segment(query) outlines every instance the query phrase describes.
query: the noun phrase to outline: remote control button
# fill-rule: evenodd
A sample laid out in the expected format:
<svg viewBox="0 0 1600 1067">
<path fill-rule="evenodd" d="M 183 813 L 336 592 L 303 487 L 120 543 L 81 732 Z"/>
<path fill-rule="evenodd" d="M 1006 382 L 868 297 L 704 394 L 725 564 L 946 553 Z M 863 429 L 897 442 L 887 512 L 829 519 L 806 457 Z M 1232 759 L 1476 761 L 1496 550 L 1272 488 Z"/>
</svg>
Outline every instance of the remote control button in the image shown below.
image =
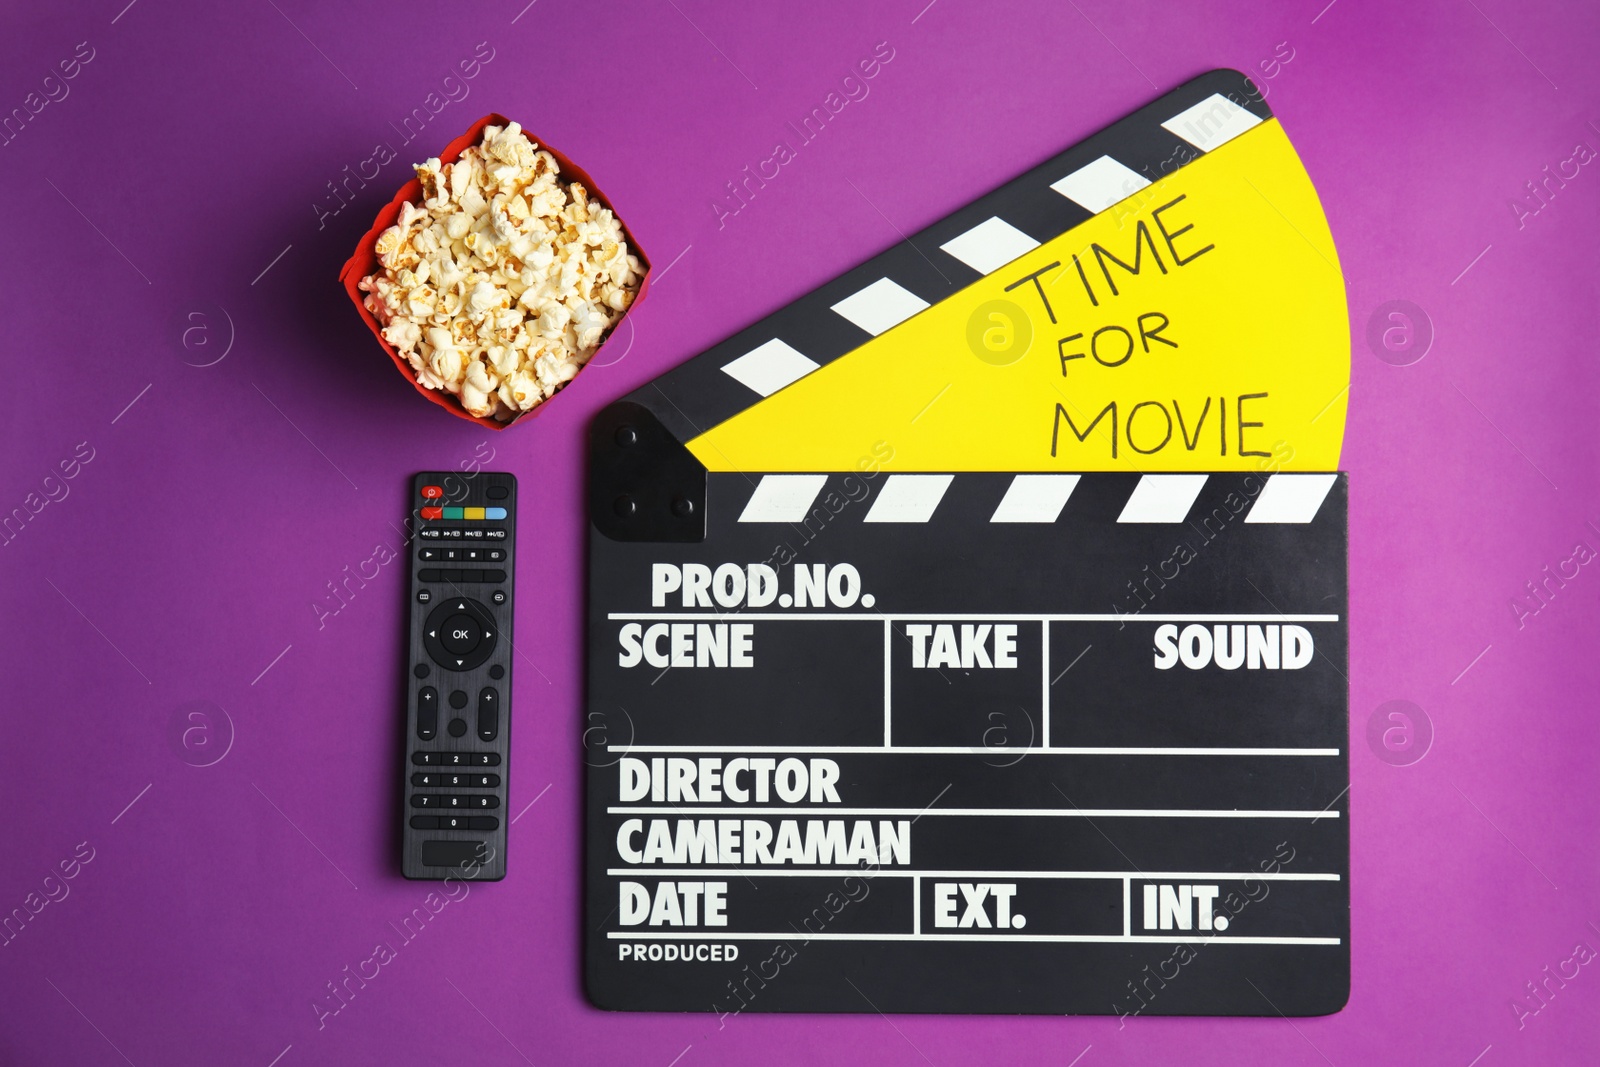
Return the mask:
<svg viewBox="0 0 1600 1067">
<path fill-rule="evenodd" d="M 480 692 L 477 710 L 477 734 L 480 740 L 488 742 L 496 739 L 498 732 L 498 712 L 499 706 L 497 689 L 485 686 Z"/>
<path fill-rule="evenodd" d="M 474 776 L 463 774 L 446 774 L 439 777 L 442 784 L 451 788 L 455 788 L 466 787 Z"/>
<path fill-rule="evenodd" d="M 443 807 L 452 809 L 463 808 L 467 806 L 468 797 L 450 795 L 439 798 Z"/>
<path fill-rule="evenodd" d="M 448 725 L 448 731 L 452 737 L 462 737 L 466 732 L 467 728 L 467 724 L 465 720 L 460 718 L 453 718 Z"/>
<path fill-rule="evenodd" d="M 482 639 L 482 630 L 477 621 L 465 613 L 460 613 L 446 619 L 440 631 L 440 640 L 446 651 L 458 655 L 464 655 L 473 651 Z"/>
<path fill-rule="evenodd" d="M 482 507 L 464 507 L 462 517 L 466 521 L 482 521 L 485 517 L 485 509 Z"/>
<path fill-rule="evenodd" d="M 468 572 L 475 575 L 474 580 L 480 583 L 503 583 L 506 579 L 506 574 L 504 570 L 498 569 L 490 569 L 474 572 Z"/>
<path fill-rule="evenodd" d="M 440 499 L 443 495 L 443 491 L 440 486 L 432 485 L 426 485 L 421 488 L 421 496 L 425 499 Z"/>
<path fill-rule="evenodd" d="M 497 788 L 500 784 L 500 777 L 495 774 L 479 774 L 469 776 L 466 784 L 471 788 Z"/>
<path fill-rule="evenodd" d="M 464 508 L 458 507 L 446 507 L 442 509 L 443 511 L 443 518 L 451 520 L 461 520 L 464 518 L 463 513 Z"/>
<path fill-rule="evenodd" d="M 437 568 L 424 568 L 418 571 L 418 580 L 427 583 L 438 583 L 447 580 L 444 576 L 446 572 Z"/>
<path fill-rule="evenodd" d="M 474 754 L 470 765 L 477 766 L 499 766 L 501 762 L 501 758 L 499 754 L 490 752 L 491 753 L 478 753 Z"/>
<path fill-rule="evenodd" d="M 498 818 L 491 816 L 470 816 L 468 820 L 468 829 L 479 831 L 492 831 L 498 829 Z"/>
<path fill-rule="evenodd" d="M 418 536 L 429 539 L 436 539 L 440 537 L 441 531 L 431 528 L 425 528 L 419 531 Z"/>
<path fill-rule="evenodd" d="M 411 806 L 417 808 L 432 808 L 438 806 L 438 797 L 430 794 L 416 794 L 411 797 L 410 802 Z"/>
<path fill-rule="evenodd" d="M 438 699 L 437 691 L 432 686 L 425 686 L 418 692 L 417 709 L 417 735 L 420 740 L 434 740 L 437 731 Z"/>
<path fill-rule="evenodd" d="M 421 863 L 426 866 L 444 868 L 459 868 L 469 864 L 486 864 L 488 860 L 486 843 L 481 841 L 453 841 L 432 840 L 421 842 L 420 855 Z"/>
<path fill-rule="evenodd" d="M 456 690 L 451 692 L 449 699 L 450 707 L 457 709 L 465 707 L 468 701 L 468 697 L 464 690 Z"/>
<path fill-rule="evenodd" d="M 462 532 L 462 537 L 473 539 L 482 539 L 484 536 L 484 530 L 474 528 L 466 530 Z"/>
<path fill-rule="evenodd" d="M 427 664 L 419 663 L 414 667 L 414 675 L 418 678 L 427 678 L 431 670 Z"/>
<path fill-rule="evenodd" d="M 433 752 L 419 752 L 412 753 L 411 761 L 415 765 L 422 766 L 439 765 L 441 761 L 441 753 Z"/>
<path fill-rule="evenodd" d="M 507 509 L 503 507 L 489 507 L 484 510 L 484 518 L 491 521 L 504 521 L 507 517 Z"/>
<path fill-rule="evenodd" d="M 463 830 L 469 828 L 469 817 L 463 816 L 440 816 L 438 819 L 440 829 L 446 829 Z"/>
<path fill-rule="evenodd" d="M 431 602 L 431 594 L 429 590 L 424 589 L 417 592 L 417 601 L 424 604 Z"/>
<path fill-rule="evenodd" d="M 503 529 L 491 529 L 484 532 L 484 536 L 490 539 L 504 540 L 508 533 Z"/>
<path fill-rule="evenodd" d="M 439 507 L 422 507 L 419 513 L 421 518 L 425 520 L 436 520 L 441 518 L 444 510 Z"/>
<path fill-rule="evenodd" d="M 461 550 L 463 554 L 462 559 L 467 562 L 481 562 L 483 559 L 483 554 L 484 550 L 476 548 L 469 548 Z"/>
<path fill-rule="evenodd" d="M 447 766 L 464 766 L 470 764 L 472 754 L 466 753 L 453 752 L 441 754 L 443 764 Z"/>
<path fill-rule="evenodd" d="M 434 788 L 438 786 L 440 781 L 440 776 L 435 773 L 418 772 L 411 775 L 411 784 L 416 787 Z"/>
<path fill-rule="evenodd" d="M 502 590 L 496 590 L 490 596 L 491 602 L 497 605 L 503 604 L 506 600 L 506 593 Z M 494 675 L 494 677 L 499 677 L 499 675 Z"/>
<path fill-rule="evenodd" d="M 438 818 L 434 816 L 423 816 L 420 815 L 411 817 L 410 822 L 411 829 L 424 830 L 438 829 Z"/>
<path fill-rule="evenodd" d="M 499 664 L 495 664 L 489 668 L 488 673 L 491 678 L 498 680 L 503 678 L 505 671 L 503 666 Z"/>
<path fill-rule="evenodd" d="M 441 549 L 430 546 L 424 546 L 418 550 L 418 557 L 419 561 L 437 561 L 440 557 Z"/>
<path fill-rule="evenodd" d="M 462 553 L 464 550 L 456 548 L 446 548 L 442 550 L 442 558 L 446 561 L 459 561 L 462 557 Z"/>
<path fill-rule="evenodd" d="M 486 488 L 486 495 L 488 499 L 495 500 L 502 500 L 508 498 L 510 494 L 509 487 L 502 485 L 492 485 Z"/>
<path fill-rule="evenodd" d="M 483 795 L 463 798 L 449 798 L 453 800 L 461 800 L 469 802 L 471 807 L 483 809 L 493 809 L 499 807 L 499 801 L 498 797 L 491 795 Z"/>
<path fill-rule="evenodd" d="M 489 548 L 484 550 L 485 554 L 484 558 L 490 562 L 500 562 L 505 560 L 506 556 L 506 551 L 502 548 Z"/>
</svg>

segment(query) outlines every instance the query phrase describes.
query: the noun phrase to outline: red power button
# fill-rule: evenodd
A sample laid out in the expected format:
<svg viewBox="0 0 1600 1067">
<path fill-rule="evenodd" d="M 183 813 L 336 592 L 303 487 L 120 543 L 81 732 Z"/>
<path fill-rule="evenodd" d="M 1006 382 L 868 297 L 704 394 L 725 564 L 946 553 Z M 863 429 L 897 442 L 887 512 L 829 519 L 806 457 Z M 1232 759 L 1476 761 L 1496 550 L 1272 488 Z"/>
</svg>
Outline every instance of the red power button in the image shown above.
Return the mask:
<svg viewBox="0 0 1600 1067">
<path fill-rule="evenodd" d="M 432 485 L 422 486 L 421 495 L 424 499 L 438 499 L 442 497 L 443 492 L 441 487 Z"/>
</svg>

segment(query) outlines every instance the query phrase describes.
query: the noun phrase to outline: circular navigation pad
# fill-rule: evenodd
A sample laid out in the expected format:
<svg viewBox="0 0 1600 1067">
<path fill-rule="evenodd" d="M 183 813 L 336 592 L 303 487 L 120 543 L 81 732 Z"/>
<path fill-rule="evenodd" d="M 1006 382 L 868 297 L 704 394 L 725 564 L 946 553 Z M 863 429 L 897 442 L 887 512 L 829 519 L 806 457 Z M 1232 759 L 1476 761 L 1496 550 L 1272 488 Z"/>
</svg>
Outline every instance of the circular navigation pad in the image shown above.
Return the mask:
<svg viewBox="0 0 1600 1067">
<path fill-rule="evenodd" d="M 424 625 L 423 637 L 425 649 L 432 660 L 447 670 L 459 672 L 469 671 L 479 666 L 492 655 L 498 641 L 498 626 L 489 610 L 475 600 L 458 597 L 444 600 L 430 612 Z"/>
</svg>

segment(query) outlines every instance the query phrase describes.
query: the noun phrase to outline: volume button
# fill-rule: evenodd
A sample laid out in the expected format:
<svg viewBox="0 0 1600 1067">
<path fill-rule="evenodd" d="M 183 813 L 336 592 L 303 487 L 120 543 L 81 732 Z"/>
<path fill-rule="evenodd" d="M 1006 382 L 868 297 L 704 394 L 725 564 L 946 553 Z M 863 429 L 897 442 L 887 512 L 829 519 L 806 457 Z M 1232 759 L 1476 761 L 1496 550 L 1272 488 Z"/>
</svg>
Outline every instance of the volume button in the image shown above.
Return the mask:
<svg viewBox="0 0 1600 1067">
<path fill-rule="evenodd" d="M 498 731 L 498 693 L 494 687 L 485 687 L 480 692 L 477 713 L 478 738 L 486 742 L 495 741 Z"/>
<path fill-rule="evenodd" d="M 417 704 L 417 735 L 420 740 L 431 741 L 436 737 L 438 717 L 438 695 L 436 689 L 430 685 L 419 689 Z"/>
</svg>

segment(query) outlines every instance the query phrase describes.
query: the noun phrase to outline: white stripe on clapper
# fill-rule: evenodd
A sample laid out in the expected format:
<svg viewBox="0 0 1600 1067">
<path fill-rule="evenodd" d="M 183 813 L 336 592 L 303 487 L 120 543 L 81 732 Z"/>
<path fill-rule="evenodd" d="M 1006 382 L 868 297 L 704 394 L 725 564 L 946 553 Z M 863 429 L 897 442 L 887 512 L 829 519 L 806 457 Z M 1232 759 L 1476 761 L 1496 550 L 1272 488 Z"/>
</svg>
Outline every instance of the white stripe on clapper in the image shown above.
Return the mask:
<svg viewBox="0 0 1600 1067">
<path fill-rule="evenodd" d="M 1050 187 L 1058 193 L 1093 213 L 1097 214 L 1150 185 L 1149 180 L 1108 156 L 1103 156 L 1052 183 Z"/>
<path fill-rule="evenodd" d="M 1143 475 L 1117 520 L 1120 523 L 1180 523 L 1184 521 L 1194 501 L 1206 483 L 1207 476 L 1202 474 Z"/>
<path fill-rule="evenodd" d="M 738 520 L 742 523 L 797 522 L 804 520 L 813 502 L 826 483 L 827 476 L 819 474 L 777 475 L 768 474 L 762 477 Z"/>
<path fill-rule="evenodd" d="M 992 217 L 940 246 L 942 250 L 982 274 L 989 274 L 1038 246 L 1040 242 L 998 217 Z"/>
<path fill-rule="evenodd" d="M 953 481 L 953 474 L 896 474 L 889 477 L 863 520 L 868 523 L 927 523 Z"/>
<path fill-rule="evenodd" d="M 1220 94 L 1213 95 L 1161 123 L 1162 127 L 1201 150 L 1209 152 L 1261 123 L 1262 119 Z"/>
<path fill-rule="evenodd" d="M 1261 493 L 1244 520 L 1247 523 L 1307 524 L 1313 521 L 1327 495 L 1337 480 L 1337 473 L 1317 474 L 1277 474 L 1268 478 Z"/>
<path fill-rule="evenodd" d="M 724 366 L 721 370 L 762 396 L 769 396 L 817 369 L 820 365 L 780 339 L 772 339 Z"/>
<path fill-rule="evenodd" d="M 852 295 L 832 305 L 832 310 L 870 334 L 877 336 L 927 308 L 928 303 L 888 278 L 882 278 Z"/>
<path fill-rule="evenodd" d="M 1056 521 L 1079 481 L 1079 474 L 1017 474 L 1013 479 L 1004 497 L 989 520 L 992 523 L 1052 523 Z"/>
</svg>

